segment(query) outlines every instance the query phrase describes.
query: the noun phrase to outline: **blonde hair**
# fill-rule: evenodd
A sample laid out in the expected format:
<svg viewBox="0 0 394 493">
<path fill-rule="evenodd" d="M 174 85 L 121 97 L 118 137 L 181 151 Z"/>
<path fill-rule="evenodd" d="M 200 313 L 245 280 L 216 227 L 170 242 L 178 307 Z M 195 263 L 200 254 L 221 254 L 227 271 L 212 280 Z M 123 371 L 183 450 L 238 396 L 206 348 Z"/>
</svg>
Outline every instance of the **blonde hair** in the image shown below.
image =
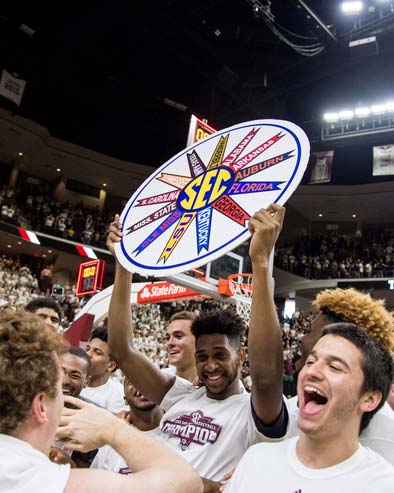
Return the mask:
<svg viewBox="0 0 394 493">
<path fill-rule="evenodd" d="M 51 400 L 57 396 L 56 384 L 59 376 L 59 368 L 54 357 L 54 353 L 60 354 L 66 349 L 66 343 L 62 335 L 55 332 L 36 315 L 23 310 L 14 311 L 5 309 L 0 315 L 0 432 L 9 435 L 14 433 L 25 424 L 31 413 L 31 406 L 34 396 L 40 392 L 45 392 Z"/>
<path fill-rule="evenodd" d="M 352 323 L 358 326 L 364 330 L 370 335 L 378 339 L 390 352 L 394 352 L 394 319 L 392 313 L 387 310 L 384 305 L 384 300 L 373 300 L 370 295 L 362 293 L 353 288 L 345 289 L 338 288 L 326 290 L 318 294 L 313 304 L 324 314 L 328 316 L 333 315 L 342 321 Z"/>
</svg>

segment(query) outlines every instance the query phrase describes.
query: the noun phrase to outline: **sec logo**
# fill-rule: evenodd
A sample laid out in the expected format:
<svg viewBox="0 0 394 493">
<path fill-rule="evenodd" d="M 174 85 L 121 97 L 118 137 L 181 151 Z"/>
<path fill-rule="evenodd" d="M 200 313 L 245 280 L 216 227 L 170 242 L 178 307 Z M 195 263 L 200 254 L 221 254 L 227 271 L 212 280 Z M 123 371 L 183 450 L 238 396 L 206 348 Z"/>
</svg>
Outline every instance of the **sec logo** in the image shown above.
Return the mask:
<svg viewBox="0 0 394 493">
<path fill-rule="evenodd" d="M 205 264 L 220 257 L 248 239 L 250 235 L 247 227 L 250 217 L 259 209 L 273 202 L 283 205 L 295 190 L 302 178 L 308 162 L 310 148 L 308 139 L 302 129 L 290 122 L 278 120 L 258 120 L 240 124 L 218 132 L 184 150 L 164 164 L 147 179 L 131 197 L 121 215 L 124 238 L 115 248 L 117 257 L 123 266 L 130 271 L 158 277 L 180 273 Z"/>
<path fill-rule="evenodd" d="M 178 206 L 181 210 L 188 211 L 198 211 L 203 209 L 212 204 L 229 189 L 233 182 L 233 174 L 229 168 L 219 168 L 217 169 L 210 170 L 198 176 L 181 191 L 178 201 Z"/>
</svg>

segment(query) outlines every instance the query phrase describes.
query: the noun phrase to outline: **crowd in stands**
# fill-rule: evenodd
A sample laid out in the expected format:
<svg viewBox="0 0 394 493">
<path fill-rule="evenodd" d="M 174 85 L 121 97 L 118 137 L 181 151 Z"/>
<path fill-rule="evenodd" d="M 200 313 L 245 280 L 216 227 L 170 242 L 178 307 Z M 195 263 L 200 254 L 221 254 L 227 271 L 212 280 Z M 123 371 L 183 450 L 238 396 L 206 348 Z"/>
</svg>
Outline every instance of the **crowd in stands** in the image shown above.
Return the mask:
<svg viewBox="0 0 394 493">
<path fill-rule="evenodd" d="M 346 278 L 373 278 L 390 277 L 394 275 L 394 233 L 389 231 L 370 232 L 351 234 L 340 234 L 336 231 L 316 234 L 309 237 L 305 235 L 301 237 L 293 244 L 286 244 L 275 251 L 275 265 L 285 271 L 311 279 Z"/>
<path fill-rule="evenodd" d="M 301 236 L 294 244 L 287 244 L 275 250 L 275 265 L 281 269 L 309 279 L 350 278 L 371 278 L 390 277 L 394 275 L 394 232 L 386 231 L 376 231 L 352 234 L 342 234 L 335 231 Z M 110 222 L 113 218 L 115 211 L 86 205 L 82 201 L 75 205 L 68 202 L 63 202 L 52 197 L 43 184 L 38 188 L 11 189 L 3 185 L 0 189 L 0 220 L 28 229 L 32 229 L 86 244 L 104 248 Z M 237 252 L 244 256 L 245 263 L 249 261 L 247 253 L 248 244 L 239 246 Z M 243 270 L 250 271 L 250 266 L 246 265 Z"/>
<path fill-rule="evenodd" d="M 287 396 L 294 396 L 296 393 L 295 370 L 295 363 L 300 357 L 301 352 L 300 347 L 300 343 L 302 339 L 311 329 L 311 324 L 314 317 L 313 312 L 307 313 L 296 311 L 291 318 L 284 319 L 281 324 L 282 333 L 284 364 L 284 394 Z"/>
<path fill-rule="evenodd" d="M 172 314 L 182 311 L 192 311 L 198 315 L 202 310 L 214 309 L 222 306 L 221 302 L 213 300 L 206 300 L 200 301 L 190 300 L 179 302 L 165 303 L 160 305 L 152 304 L 135 305 L 132 311 L 134 330 L 135 345 L 161 368 L 168 368 L 168 358 L 165 343 L 167 335 L 166 329 Z M 3 255 L 0 259 L 0 308 L 7 306 L 12 306 L 16 308 L 24 306 L 33 299 L 40 296 L 52 296 L 51 289 L 52 285 L 51 280 L 52 274 L 50 266 L 40 267 L 33 263 Z M 288 395 L 293 395 L 295 390 L 293 384 L 294 364 L 299 354 L 299 343 L 303 335 L 308 332 L 312 315 L 296 312 L 292 319 L 285 319 L 282 323 L 284 358 L 284 380 Z M 64 315 L 61 325 L 65 330 L 88 299 L 75 296 L 75 286 L 64 286 L 63 294 L 55 297 L 62 309 Z M 247 357 L 246 357 L 241 374 L 245 387 L 250 390 L 250 375 Z M 243 338 L 243 347 L 247 347 L 247 331 Z"/>
<path fill-rule="evenodd" d="M 11 223 L 25 229 L 30 229 L 61 237 L 66 239 L 104 248 L 110 222 L 113 218 L 114 211 L 89 206 L 81 202 L 72 205 L 69 201 L 63 202 L 52 197 L 51 193 L 43 187 L 31 189 L 11 189 L 4 186 L 0 188 L 0 219 L 5 222 Z"/>
<path fill-rule="evenodd" d="M 19 259 L 13 258 L 4 255 L 0 257 L 0 308 L 7 306 L 11 306 L 17 308 L 24 306 L 33 299 L 42 296 L 52 296 L 57 300 L 61 307 L 64 316 L 61 322 L 63 329 L 67 328 L 70 323 L 86 301 L 86 298 L 78 297 L 75 294 L 75 286 L 71 286 L 67 285 L 63 287 L 63 294 L 57 296 L 51 294 L 51 289 L 52 285 L 47 283 L 42 273 L 50 271 L 47 267 L 37 272 L 35 264 L 29 265 Z"/>
</svg>

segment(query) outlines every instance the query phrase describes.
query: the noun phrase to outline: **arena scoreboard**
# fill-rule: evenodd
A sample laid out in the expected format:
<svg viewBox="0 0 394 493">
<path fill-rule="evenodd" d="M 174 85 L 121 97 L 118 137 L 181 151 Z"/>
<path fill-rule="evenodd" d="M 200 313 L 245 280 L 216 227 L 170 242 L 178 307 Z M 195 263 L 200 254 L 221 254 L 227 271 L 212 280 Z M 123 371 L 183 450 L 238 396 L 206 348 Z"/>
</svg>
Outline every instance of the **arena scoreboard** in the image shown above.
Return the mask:
<svg viewBox="0 0 394 493">
<path fill-rule="evenodd" d="M 84 296 L 92 294 L 101 289 L 102 287 L 105 263 L 103 260 L 97 259 L 95 260 L 89 261 L 81 263 L 79 267 L 76 288 L 76 296 Z"/>
<path fill-rule="evenodd" d="M 193 143 L 198 142 L 218 131 L 212 127 L 202 120 L 198 118 L 193 114 L 191 117 L 188 136 L 187 145 L 188 146 L 192 145 Z"/>
</svg>

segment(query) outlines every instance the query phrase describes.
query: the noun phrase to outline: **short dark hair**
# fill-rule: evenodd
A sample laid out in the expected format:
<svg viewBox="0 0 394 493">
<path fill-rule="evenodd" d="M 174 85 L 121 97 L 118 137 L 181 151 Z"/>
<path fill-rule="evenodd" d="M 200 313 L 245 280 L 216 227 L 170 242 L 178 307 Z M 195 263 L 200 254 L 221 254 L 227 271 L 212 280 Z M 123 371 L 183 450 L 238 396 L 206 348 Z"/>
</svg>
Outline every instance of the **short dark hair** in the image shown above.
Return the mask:
<svg viewBox="0 0 394 493">
<path fill-rule="evenodd" d="M 171 323 L 172 322 L 176 320 L 189 320 L 193 322 L 195 319 L 196 321 L 197 316 L 194 312 L 186 311 L 181 311 L 172 315 L 169 322 Z"/>
<path fill-rule="evenodd" d="M 100 326 L 93 328 L 89 341 L 96 338 L 99 339 L 108 344 L 108 329 L 104 326 Z M 108 351 L 108 355 L 110 359 L 116 363 L 115 359 L 113 357 L 109 352 L 109 349 Z M 115 372 L 117 368 L 117 364 L 113 370 L 113 372 Z"/>
<path fill-rule="evenodd" d="M 90 338 L 90 340 L 94 339 L 95 338 L 99 339 L 107 343 L 108 343 L 108 331 L 106 327 L 102 326 L 103 327 L 97 327 L 93 328 Z"/>
<path fill-rule="evenodd" d="M 383 394 L 379 405 L 372 411 L 363 414 L 360 426 L 360 433 L 367 427 L 374 414 L 383 406 L 387 398 L 393 379 L 393 362 L 389 352 L 380 341 L 367 333 L 355 324 L 341 322 L 328 325 L 323 330 L 322 337 L 326 335 L 332 335 L 342 337 L 356 346 L 362 352 L 361 367 L 364 377 L 362 389 L 362 393 L 373 391 L 379 391 Z"/>
<path fill-rule="evenodd" d="M 191 330 L 197 342 L 199 336 L 209 334 L 222 334 L 226 335 L 231 343 L 238 348 L 241 346 L 241 336 L 244 330 L 244 323 L 241 317 L 232 311 L 220 309 L 214 309 L 201 312 L 201 314 L 193 321 Z"/>
<path fill-rule="evenodd" d="M 328 308 L 323 308 L 321 311 L 325 317 L 326 321 L 327 319 L 328 324 L 333 324 L 346 323 L 348 322 L 344 322 L 343 317 L 342 317 L 334 312 L 327 309 Z"/>
<path fill-rule="evenodd" d="M 91 372 L 91 359 L 84 349 L 80 347 L 71 347 L 67 349 L 65 353 L 68 353 L 76 356 L 86 361 L 87 367 L 87 376 L 89 376 Z"/>
<path fill-rule="evenodd" d="M 63 314 L 60 306 L 57 301 L 51 298 L 43 297 L 36 297 L 25 306 L 25 310 L 29 312 L 34 313 L 41 308 L 46 308 L 54 310 L 58 314 L 59 318 L 59 322 L 62 320 Z"/>
</svg>

